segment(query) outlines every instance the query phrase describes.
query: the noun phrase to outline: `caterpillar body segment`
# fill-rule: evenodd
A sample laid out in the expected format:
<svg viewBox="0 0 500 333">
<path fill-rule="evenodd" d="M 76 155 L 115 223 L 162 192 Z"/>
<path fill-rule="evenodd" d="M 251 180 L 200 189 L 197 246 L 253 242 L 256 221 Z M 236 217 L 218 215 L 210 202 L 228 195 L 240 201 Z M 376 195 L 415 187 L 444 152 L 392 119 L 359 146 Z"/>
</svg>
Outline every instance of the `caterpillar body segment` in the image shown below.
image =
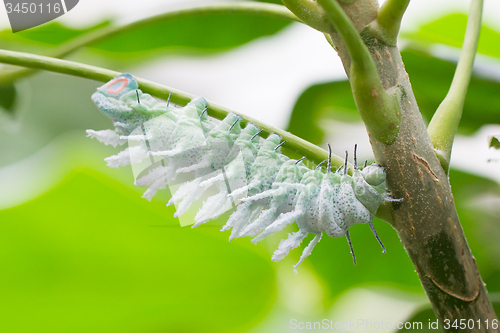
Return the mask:
<svg viewBox="0 0 500 333">
<path fill-rule="evenodd" d="M 220 173 L 200 183 L 200 191 L 204 191 L 213 185 L 217 186 L 219 193 L 207 199 L 195 217 L 195 227 L 211 219 L 216 218 L 233 207 L 234 203 L 234 199 L 228 196 L 229 193 L 247 186 L 251 167 L 256 157 L 258 149 L 258 145 L 254 141 L 255 135 L 259 132 L 259 128 L 252 123 L 248 123 L 234 143 L 228 156 Z M 234 158 L 236 152 L 238 152 L 237 156 Z"/>
<path fill-rule="evenodd" d="M 262 192 L 243 199 L 244 202 L 251 201 L 258 201 L 264 199 L 270 199 L 269 208 L 263 211 L 256 220 L 247 225 L 239 236 L 254 236 L 261 232 L 281 215 L 292 210 L 294 205 L 297 189 L 289 185 L 300 182 L 304 173 L 310 170 L 303 165 L 302 161 L 288 160 L 282 164 L 271 189 Z"/>
</svg>

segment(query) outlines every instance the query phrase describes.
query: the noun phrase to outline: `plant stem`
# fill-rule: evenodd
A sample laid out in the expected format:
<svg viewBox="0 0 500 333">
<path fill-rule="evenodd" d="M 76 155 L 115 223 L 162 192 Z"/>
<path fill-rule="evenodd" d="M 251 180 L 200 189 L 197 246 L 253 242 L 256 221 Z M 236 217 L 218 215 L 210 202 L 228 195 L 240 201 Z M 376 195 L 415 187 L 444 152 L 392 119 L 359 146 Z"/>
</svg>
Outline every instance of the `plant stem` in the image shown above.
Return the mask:
<svg viewBox="0 0 500 333">
<path fill-rule="evenodd" d="M 349 73 L 349 77 L 356 105 L 361 116 L 370 134 L 379 141 L 389 145 L 394 142 L 398 133 L 400 124 L 399 105 L 395 95 L 390 95 L 384 90 L 376 67 L 369 50 L 364 43 L 360 35 L 352 23 L 336 0 L 317 0 L 325 11 L 327 16 L 335 27 L 338 33 L 341 37 L 346 47 L 351 61 Z"/>
<path fill-rule="evenodd" d="M 256 15 L 301 22 L 296 16 L 285 7 L 280 5 L 258 2 L 232 2 L 228 3 L 208 5 L 171 11 L 150 17 L 127 24 L 119 26 L 109 26 L 81 35 L 58 47 L 55 51 L 51 52 L 49 56 L 56 58 L 63 58 L 69 55 L 83 47 L 93 45 L 110 38 L 151 25 L 161 22 L 165 22 L 187 16 L 202 14 L 209 14 L 229 12 L 234 13 L 252 13 Z M 9 84 L 13 82 L 17 79 L 35 73 L 36 69 L 18 69 L 16 70 L 6 71 L 0 75 L 0 86 Z"/>
<path fill-rule="evenodd" d="M 462 114 L 464 102 L 471 76 L 480 33 L 482 17 L 483 0 L 472 0 L 470 10 L 463 46 L 452 83 L 447 95 L 442 102 L 436 111 L 428 127 L 428 132 L 437 155 L 444 170 L 448 172 L 454 138 L 456 134 Z"/>
<path fill-rule="evenodd" d="M 406 10 L 410 0 L 386 0 L 381 7 L 378 13 L 377 19 L 370 25 L 370 27 L 372 34 L 387 44 L 394 45 L 396 44 L 400 28 L 402 18 Z"/>
<path fill-rule="evenodd" d="M 282 0 L 283 4 L 289 9 L 306 24 L 313 28 L 322 32 L 327 33 L 332 32 L 334 29 L 332 25 L 327 18 L 323 9 L 315 0 Z"/>
</svg>

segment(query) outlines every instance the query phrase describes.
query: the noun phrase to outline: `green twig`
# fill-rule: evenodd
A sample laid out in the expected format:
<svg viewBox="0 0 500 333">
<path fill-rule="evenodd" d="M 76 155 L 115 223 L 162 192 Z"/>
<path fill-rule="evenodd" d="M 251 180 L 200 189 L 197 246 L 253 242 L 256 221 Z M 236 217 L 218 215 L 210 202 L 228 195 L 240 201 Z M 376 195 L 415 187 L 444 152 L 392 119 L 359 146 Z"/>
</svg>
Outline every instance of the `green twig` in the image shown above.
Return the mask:
<svg viewBox="0 0 500 333">
<path fill-rule="evenodd" d="M 402 18 L 409 4 L 410 0 L 386 0 L 381 7 L 378 13 L 377 19 L 371 23 L 369 27 L 371 34 L 388 45 L 394 45 L 396 44 L 401 24 Z"/>
<path fill-rule="evenodd" d="M 442 102 L 436 111 L 428 127 L 428 132 L 437 155 L 445 171 L 448 172 L 453 143 L 462 114 L 464 102 L 472 72 L 473 65 L 478 43 L 480 33 L 482 17 L 483 0 L 473 0 L 471 4 L 463 46 L 452 83 L 447 95 Z"/>
<path fill-rule="evenodd" d="M 282 0 L 283 4 L 299 18 L 306 24 L 315 29 L 325 33 L 329 33 L 334 30 L 333 26 L 329 21 L 322 7 L 317 4 L 316 0 Z"/>
<path fill-rule="evenodd" d="M 352 23 L 336 0 L 318 0 L 319 4 L 322 6 L 331 22 L 335 27 L 342 39 L 348 51 L 351 61 L 349 77 L 356 105 L 365 124 L 370 134 L 379 141 L 385 144 L 392 144 L 395 140 L 399 130 L 400 121 L 399 106 L 397 99 L 395 95 L 389 95 L 384 89 L 381 82 L 374 62 L 368 49 L 364 43 L 361 37 Z"/>
<path fill-rule="evenodd" d="M 91 46 L 108 39 L 123 34 L 154 24 L 193 15 L 202 14 L 209 14 L 229 12 L 234 13 L 251 13 L 257 15 L 301 22 L 298 18 L 284 6 L 273 4 L 258 2 L 233 2 L 229 3 L 217 4 L 171 11 L 123 25 L 119 26 L 109 26 L 81 35 L 58 47 L 55 51 L 51 52 L 49 56 L 56 58 L 63 58 L 69 55 L 83 47 Z M 6 71 L 0 75 L 0 86 L 12 83 L 17 79 L 34 73 L 37 70 L 31 69 L 18 69 Z"/>
</svg>

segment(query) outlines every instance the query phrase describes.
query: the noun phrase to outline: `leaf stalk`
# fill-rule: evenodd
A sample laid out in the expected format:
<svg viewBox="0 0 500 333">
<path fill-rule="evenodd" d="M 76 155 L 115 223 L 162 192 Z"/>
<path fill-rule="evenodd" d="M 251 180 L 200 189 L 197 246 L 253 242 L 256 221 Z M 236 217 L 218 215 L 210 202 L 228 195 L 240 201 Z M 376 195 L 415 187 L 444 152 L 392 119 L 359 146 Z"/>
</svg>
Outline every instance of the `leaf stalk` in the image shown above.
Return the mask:
<svg viewBox="0 0 500 333">
<path fill-rule="evenodd" d="M 472 0 L 462 49 L 454 76 L 449 91 L 432 118 L 428 127 L 428 133 L 430 137 L 435 151 L 444 170 L 448 173 L 452 149 L 454 140 L 462 114 L 465 99 L 472 72 L 473 65 L 478 44 L 481 27 L 483 3 L 483 0 Z"/>
</svg>

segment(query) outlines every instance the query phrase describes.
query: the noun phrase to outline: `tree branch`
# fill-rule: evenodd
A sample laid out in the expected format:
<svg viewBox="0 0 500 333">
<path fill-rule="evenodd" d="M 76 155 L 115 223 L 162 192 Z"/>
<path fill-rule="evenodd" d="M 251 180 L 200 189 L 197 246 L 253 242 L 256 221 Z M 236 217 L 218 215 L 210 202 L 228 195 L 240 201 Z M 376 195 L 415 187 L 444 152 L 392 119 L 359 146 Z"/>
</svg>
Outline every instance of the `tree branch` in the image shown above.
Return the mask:
<svg viewBox="0 0 500 333">
<path fill-rule="evenodd" d="M 134 31 L 143 27 L 161 22 L 165 22 L 187 16 L 199 14 L 208 14 L 230 12 L 235 13 L 239 12 L 244 13 L 252 13 L 258 15 L 300 22 L 298 18 L 284 6 L 273 4 L 258 2 L 231 2 L 231 3 L 208 5 L 171 11 L 150 17 L 127 24 L 119 26 L 109 26 L 81 35 L 58 47 L 55 51 L 51 52 L 49 56 L 56 58 L 63 58 L 69 55 L 83 47 L 94 45 L 102 41 L 130 31 Z M 37 70 L 31 69 L 18 69 L 3 72 L 0 76 L 0 86 L 9 84 L 22 77 L 33 74 Z"/>
<path fill-rule="evenodd" d="M 370 24 L 369 28 L 371 33 L 380 40 L 389 45 L 394 45 L 396 44 L 401 24 L 402 18 L 406 10 L 410 0 L 386 0 L 381 7 L 376 20 Z"/>
<path fill-rule="evenodd" d="M 369 50 L 364 43 L 356 29 L 341 7 L 336 0 L 317 0 L 325 11 L 327 16 L 341 37 L 346 47 L 351 60 L 349 74 L 352 89 L 357 108 L 370 134 L 379 141 L 389 145 L 394 142 L 398 133 L 400 123 L 399 104 L 395 95 L 390 95 L 384 90 L 376 67 Z"/>
<path fill-rule="evenodd" d="M 464 102 L 471 76 L 480 33 L 482 16 L 483 0 L 472 0 L 470 10 L 467 26 L 461 53 L 452 83 L 447 95 L 436 111 L 428 127 L 428 132 L 434 147 L 436 153 L 444 170 L 448 172 L 454 138 L 456 134 L 462 114 Z"/>
<path fill-rule="evenodd" d="M 491 322 L 497 319 L 473 257 L 464 235 L 454 203 L 448 177 L 437 158 L 417 104 L 397 46 L 384 43 L 370 33 L 369 29 L 363 29 L 375 19 L 378 8 L 373 8 L 372 1 L 357 0 L 346 12 L 355 23 L 369 16 L 370 20 L 357 25 L 370 52 L 385 88 L 389 91 L 395 89 L 400 90 L 399 99 L 401 118 L 400 128 L 395 141 L 390 145 L 380 142 L 372 135 L 370 139 L 376 160 L 387 169 L 387 187 L 393 194 L 404 199 L 402 203 L 394 204 L 390 208 L 394 217 L 392 225 L 397 231 L 399 237 L 414 265 L 417 273 L 439 320 L 472 319 L 476 322 Z M 351 53 L 343 43 L 350 43 L 343 37 L 339 39 L 340 30 L 330 36 L 348 73 L 350 73 Z M 452 328 L 447 332 L 485 332 L 485 325 L 471 329 L 459 330 Z"/>
</svg>

